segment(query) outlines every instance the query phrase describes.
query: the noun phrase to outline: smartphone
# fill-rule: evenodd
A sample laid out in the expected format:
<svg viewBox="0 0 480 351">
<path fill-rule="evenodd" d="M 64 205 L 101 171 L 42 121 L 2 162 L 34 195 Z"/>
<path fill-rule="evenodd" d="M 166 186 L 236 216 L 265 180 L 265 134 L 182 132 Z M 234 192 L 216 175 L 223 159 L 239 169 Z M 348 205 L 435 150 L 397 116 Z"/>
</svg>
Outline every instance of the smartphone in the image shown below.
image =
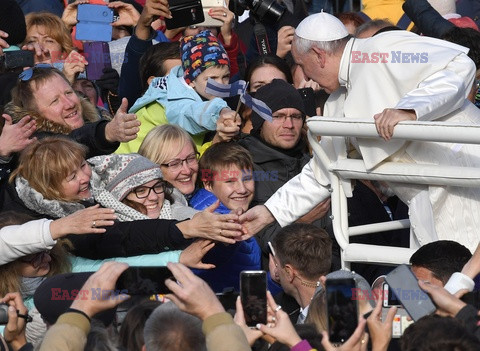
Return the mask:
<svg viewBox="0 0 480 351">
<path fill-rule="evenodd" d="M 400 307 L 402 306 L 400 301 L 397 297 L 394 291 L 389 287 L 388 283 L 384 282 L 386 283 L 383 283 L 383 287 L 382 292 L 383 290 L 383 307 Z"/>
<path fill-rule="evenodd" d="M 205 21 L 201 0 L 169 0 L 169 8 L 171 12 L 172 17 L 171 19 L 165 18 L 166 29 L 173 29 L 187 26 L 200 23 Z"/>
<path fill-rule="evenodd" d="M 267 300 L 266 296 L 267 286 L 267 276 L 266 271 L 261 270 L 257 271 L 242 271 L 240 274 L 240 295 L 247 326 L 254 327 L 259 323 L 266 324 L 267 322 Z"/>
<path fill-rule="evenodd" d="M 327 278 L 326 283 L 327 312 L 328 314 L 328 328 L 330 341 L 336 343 L 342 343 L 347 341 L 354 332 L 358 324 L 358 311 L 357 300 L 353 299 L 353 293 L 356 288 L 356 284 L 354 278 Z"/>
<path fill-rule="evenodd" d="M 221 27 L 223 24 L 223 22 L 219 20 L 213 18 L 208 14 L 209 10 L 213 7 L 224 7 L 225 5 L 223 0 L 201 0 L 205 20 L 201 23 L 197 24 L 198 26 L 217 27 Z"/>
<path fill-rule="evenodd" d="M 76 26 L 76 40 L 95 41 L 111 41 L 112 37 L 112 28 L 111 24 L 114 18 L 114 11 L 105 5 L 79 4 L 77 10 L 77 18 L 78 22 Z"/>
<path fill-rule="evenodd" d="M 306 115 L 310 117 L 315 116 L 317 115 L 316 110 L 316 102 L 314 90 L 311 88 L 304 88 L 300 89 L 297 90 L 300 94 L 304 103 Z"/>
<path fill-rule="evenodd" d="M 14 50 L 12 51 L 7 51 L 2 55 L 0 55 L 0 72 L 4 72 L 10 70 L 23 67 L 34 67 L 34 54 L 32 51 L 24 50 Z"/>
<path fill-rule="evenodd" d="M 413 320 L 416 321 L 424 316 L 431 314 L 437 309 L 434 304 L 426 292 L 425 292 L 419 287 L 417 278 L 416 278 L 407 265 L 400 265 L 386 276 L 385 279 L 391 289 L 395 291 L 396 295 L 405 309 Z"/>
<path fill-rule="evenodd" d="M 166 294 L 172 292 L 165 286 L 165 280 L 173 277 L 173 276 L 169 269 L 165 266 L 152 267 L 150 266 L 141 267 L 137 266 L 131 266 L 121 274 L 117 281 L 116 289 L 130 295 L 143 295 Z"/>
<path fill-rule="evenodd" d="M 235 311 L 236 309 L 236 301 L 238 296 L 239 296 L 238 292 L 235 292 L 232 287 L 231 291 L 225 291 L 221 293 L 216 293 L 216 295 L 218 299 L 226 311 Z"/>
<path fill-rule="evenodd" d="M 84 42 L 84 51 L 85 57 L 88 61 L 88 65 L 86 65 L 86 71 L 87 79 L 92 80 L 98 80 L 103 74 L 103 68 L 112 68 L 110 56 L 110 52 L 108 42 L 95 41 L 93 42 Z"/>
</svg>

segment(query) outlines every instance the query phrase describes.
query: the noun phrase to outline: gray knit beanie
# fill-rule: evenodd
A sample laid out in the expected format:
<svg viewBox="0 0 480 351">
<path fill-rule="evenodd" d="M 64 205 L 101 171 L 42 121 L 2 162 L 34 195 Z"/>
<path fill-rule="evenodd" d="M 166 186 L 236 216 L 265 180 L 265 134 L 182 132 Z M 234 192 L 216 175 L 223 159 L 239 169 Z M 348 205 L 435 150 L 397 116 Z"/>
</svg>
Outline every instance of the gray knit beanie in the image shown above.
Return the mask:
<svg viewBox="0 0 480 351">
<path fill-rule="evenodd" d="M 163 175 L 158 164 L 154 163 L 148 159 L 138 154 L 112 154 L 112 155 L 92 157 L 87 161 L 91 164 L 94 172 L 99 175 L 106 190 L 110 192 L 114 198 L 120 201 L 124 199 L 133 189 L 153 180 L 163 178 Z"/>
</svg>

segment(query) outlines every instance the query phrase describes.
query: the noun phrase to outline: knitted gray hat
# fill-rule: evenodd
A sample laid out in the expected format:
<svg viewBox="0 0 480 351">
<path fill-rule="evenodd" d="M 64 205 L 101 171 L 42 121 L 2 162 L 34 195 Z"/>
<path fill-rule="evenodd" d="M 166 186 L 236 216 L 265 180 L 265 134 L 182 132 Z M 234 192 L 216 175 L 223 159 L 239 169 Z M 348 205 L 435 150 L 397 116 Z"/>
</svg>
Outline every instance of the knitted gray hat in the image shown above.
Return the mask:
<svg viewBox="0 0 480 351">
<path fill-rule="evenodd" d="M 159 165 L 154 163 L 148 159 L 138 154 L 112 154 L 112 155 L 92 157 L 88 161 L 92 166 L 95 173 L 99 175 L 107 190 L 119 201 L 123 200 L 135 188 L 153 180 L 163 178 Z"/>
<path fill-rule="evenodd" d="M 152 162 L 146 158 L 137 154 L 131 154 L 119 155 L 113 154 L 111 155 L 94 157 L 87 160 L 92 167 L 92 176 L 90 180 L 90 184 L 95 201 L 105 207 L 114 209 L 119 221 L 128 221 L 149 219 L 146 215 L 121 202 L 131 191 L 137 187 L 156 179 L 162 178 L 162 173 L 158 165 Z M 172 212 L 169 200 L 165 199 L 162 208 L 159 218 L 168 219 L 172 219 Z"/>
</svg>

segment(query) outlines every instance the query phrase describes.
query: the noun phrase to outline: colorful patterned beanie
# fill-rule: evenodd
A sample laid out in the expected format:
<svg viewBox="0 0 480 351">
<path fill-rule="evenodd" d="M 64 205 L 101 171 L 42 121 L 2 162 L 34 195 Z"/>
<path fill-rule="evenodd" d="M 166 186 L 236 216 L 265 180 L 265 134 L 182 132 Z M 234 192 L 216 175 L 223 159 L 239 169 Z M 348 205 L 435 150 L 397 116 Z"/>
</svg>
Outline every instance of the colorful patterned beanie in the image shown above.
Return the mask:
<svg viewBox="0 0 480 351">
<path fill-rule="evenodd" d="M 184 70 L 184 78 L 187 84 L 191 83 L 196 77 L 209 67 L 220 65 L 230 65 L 228 56 L 224 48 L 215 36 L 210 31 L 206 30 L 194 36 L 187 36 L 182 38 L 180 42 L 182 66 Z"/>
</svg>

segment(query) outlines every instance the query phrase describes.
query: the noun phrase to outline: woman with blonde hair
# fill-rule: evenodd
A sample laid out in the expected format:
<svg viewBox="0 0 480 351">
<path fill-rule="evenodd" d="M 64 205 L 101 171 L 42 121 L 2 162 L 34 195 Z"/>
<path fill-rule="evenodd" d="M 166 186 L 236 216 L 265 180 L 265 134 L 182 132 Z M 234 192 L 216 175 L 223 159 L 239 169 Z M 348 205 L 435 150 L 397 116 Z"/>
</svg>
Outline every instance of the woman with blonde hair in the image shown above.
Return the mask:
<svg viewBox="0 0 480 351">
<path fill-rule="evenodd" d="M 85 147 L 71 140 L 59 137 L 49 137 L 33 143 L 25 149 L 20 158 L 18 168 L 11 174 L 11 184 L 4 199 L 3 208 L 29 213 L 36 217 L 43 216 L 58 218 L 96 204 L 92 191 L 92 171 L 85 159 Z M 119 256 L 130 256 L 148 253 L 155 253 L 177 249 L 183 249 L 192 242 L 188 239 L 199 238 L 211 239 L 234 244 L 234 237 L 242 235 L 242 226 L 238 223 L 238 216 L 233 214 L 223 215 L 213 214 L 211 210 L 197 213 L 192 219 L 180 222 L 166 219 L 138 220 L 126 222 L 117 222 L 111 227 L 106 228 L 106 233 L 100 236 L 92 235 L 71 238 L 76 253 L 82 256 L 94 259 Z M 91 223 L 92 228 L 102 227 L 104 222 L 95 220 Z"/>
<path fill-rule="evenodd" d="M 198 152 L 191 136 L 182 128 L 176 125 L 171 124 L 167 124 L 156 127 L 149 132 L 142 143 L 139 149 L 139 154 L 160 165 L 163 175 L 163 179 L 169 183 L 175 188 L 172 195 L 177 205 L 188 206 L 187 200 L 192 196 L 196 188 L 198 172 Z M 192 213 L 196 211 L 191 209 Z"/>
<path fill-rule="evenodd" d="M 49 12 L 33 12 L 25 16 L 27 32 L 23 49 L 32 49 L 36 47 L 41 50 L 41 55 L 35 55 L 35 63 L 45 63 L 52 64 L 63 71 L 70 83 L 73 83 L 78 73 L 84 71 L 87 61 L 82 55 L 75 51 L 71 36 L 69 31 L 62 20 L 57 16 Z"/>
</svg>

